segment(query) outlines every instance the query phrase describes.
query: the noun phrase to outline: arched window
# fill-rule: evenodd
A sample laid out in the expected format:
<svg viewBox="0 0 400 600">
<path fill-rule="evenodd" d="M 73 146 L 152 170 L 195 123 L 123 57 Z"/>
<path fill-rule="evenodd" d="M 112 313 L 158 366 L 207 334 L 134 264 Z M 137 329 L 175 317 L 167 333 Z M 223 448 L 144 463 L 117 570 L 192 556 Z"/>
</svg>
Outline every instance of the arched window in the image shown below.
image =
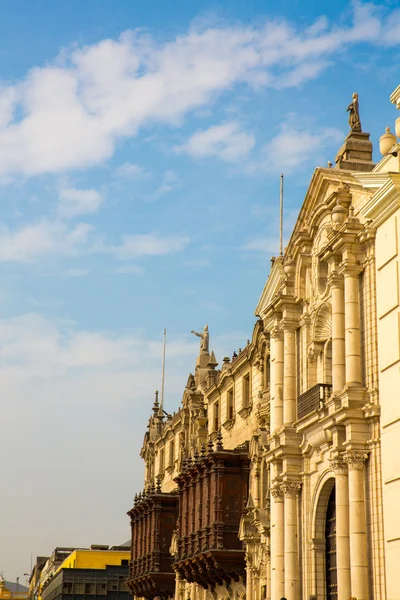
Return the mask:
<svg viewBox="0 0 400 600">
<path fill-rule="evenodd" d="M 335 487 L 332 488 L 328 502 L 326 514 L 325 529 L 326 553 L 326 594 L 327 600 L 337 600 L 338 596 L 337 583 L 337 570 L 336 547 L 336 512 L 335 491 Z"/>
</svg>

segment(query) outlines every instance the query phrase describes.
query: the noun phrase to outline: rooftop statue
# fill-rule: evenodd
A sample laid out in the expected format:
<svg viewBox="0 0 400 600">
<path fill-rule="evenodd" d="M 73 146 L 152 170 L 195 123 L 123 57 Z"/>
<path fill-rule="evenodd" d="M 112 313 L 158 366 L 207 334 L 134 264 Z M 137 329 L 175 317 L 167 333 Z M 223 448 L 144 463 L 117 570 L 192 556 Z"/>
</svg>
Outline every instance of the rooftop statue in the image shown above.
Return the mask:
<svg viewBox="0 0 400 600">
<path fill-rule="evenodd" d="M 209 340 L 208 325 L 205 325 L 204 330 L 203 332 L 196 332 L 192 330 L 191 333 L 201 338 L 200 347 L 200 354 L 209 354 Z"/>
<path fill-rule="evenodd" d="M 358 94 L 353 92 L 352 101 L 348 107 L 346 112 L 349 112 L 349 123 L 351 131 L 360 132 L 362 131 L 360 118 L 359 113 L 359 109 Z"/>
</svg>

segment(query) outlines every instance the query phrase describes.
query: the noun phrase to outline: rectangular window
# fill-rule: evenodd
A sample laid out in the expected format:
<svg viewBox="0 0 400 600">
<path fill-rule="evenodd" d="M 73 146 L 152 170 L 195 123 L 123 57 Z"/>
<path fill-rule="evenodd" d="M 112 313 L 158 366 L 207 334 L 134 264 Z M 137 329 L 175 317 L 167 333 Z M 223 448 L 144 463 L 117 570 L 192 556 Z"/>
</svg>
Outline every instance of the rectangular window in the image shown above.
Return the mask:
<svg viewBox="0 0 400 600">
<path fill-rule="evenodd" d="M 227 391 L 227 419 L 231 421 L 234 417 L 234 396 L 233 389 Z"/>
<path fill-rule="evenodd" d="M 243 377 L 242 384 L 242 404 L 244 408 L 248 408 L 250 404 L 250 374 L 248 374 Z"/>
<path fill-rule="evenodd" d="M 219 404 L 217 401 L 214 405 L 213 410 L 213 431 L 215 432 L 219 431 Z"/>
<path fill-rule="evenodd" d="M 164 473 L 165 463 L 165 453 L 164 449 L 162 449 L 160 450 L 159 459 L 159 474 L 160 474 Z"/>
<path fill-rule="evenodd" d="M 169 466 L 174 466 L 175 456 L 175 446 L 174 441 L 173 439 L 170 443 L 169 448 Z"/>
</svg>

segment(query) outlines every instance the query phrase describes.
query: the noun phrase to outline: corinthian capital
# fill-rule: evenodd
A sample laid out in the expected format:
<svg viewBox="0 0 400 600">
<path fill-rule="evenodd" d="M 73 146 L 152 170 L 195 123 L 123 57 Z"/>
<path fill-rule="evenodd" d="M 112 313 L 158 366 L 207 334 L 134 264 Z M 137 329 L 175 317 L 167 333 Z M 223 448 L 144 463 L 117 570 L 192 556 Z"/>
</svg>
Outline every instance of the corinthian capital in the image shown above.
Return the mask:
<svg viewBox="0 0 400 600">
<path fill-rule="evenodd" d="M 277 484 L 276 484 L 272 487 L 271 488 L 271 494 L 275 501 L 275 502 L 282 501 L 283 497 L 283 492 L 281 488 L 281 485 Z"/>
<path fill-rule="evenodd" d="M 285 497 L 294 498 L 298 496 L 301 486 L 301 485 L 295 482 L 284 482 L 281 486 L 282 491 Z"/>
<path fill-rule="evenodd" d="M 363 470 L 364 464 L 368 457 L 368 454 L 360 451 L 349 451 L 351 452 L 346 452 L 343 456 L 344 461 L 347 463 L 349 468 Z"/>
<path fill-rule="evenodd" d="M 348 468 L 347 463 L 342 456 L 339 456 L 329 460 L 331 468 L 335 473 L 336 474 L 347 474 L 347 472 Z"/>
</svg>

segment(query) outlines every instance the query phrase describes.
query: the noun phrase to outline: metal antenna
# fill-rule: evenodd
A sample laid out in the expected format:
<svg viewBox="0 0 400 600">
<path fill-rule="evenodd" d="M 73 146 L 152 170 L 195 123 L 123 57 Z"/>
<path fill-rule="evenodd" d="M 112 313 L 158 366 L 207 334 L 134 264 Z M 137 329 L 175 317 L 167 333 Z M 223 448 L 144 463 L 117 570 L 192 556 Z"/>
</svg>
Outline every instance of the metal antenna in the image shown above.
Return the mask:
<svg viewBox="0 0 400 600">
<path fill-rule="evenodd" d="M 283 182 L 284 176 L 285 175 L 281 174 L 280 179 L 280 256 L 284 255 L 283 254 Z"/>
<path fill-rule="evenodd" d="M 166 329 L 164 329 L 163 340 L 162 362 L 162 374 L 161 389 L 161 393 L 160 412 L 163 408 L 164 404 L 164 388 L 165 368 L 165 360 L 166 340 Z"/>
</svg>

